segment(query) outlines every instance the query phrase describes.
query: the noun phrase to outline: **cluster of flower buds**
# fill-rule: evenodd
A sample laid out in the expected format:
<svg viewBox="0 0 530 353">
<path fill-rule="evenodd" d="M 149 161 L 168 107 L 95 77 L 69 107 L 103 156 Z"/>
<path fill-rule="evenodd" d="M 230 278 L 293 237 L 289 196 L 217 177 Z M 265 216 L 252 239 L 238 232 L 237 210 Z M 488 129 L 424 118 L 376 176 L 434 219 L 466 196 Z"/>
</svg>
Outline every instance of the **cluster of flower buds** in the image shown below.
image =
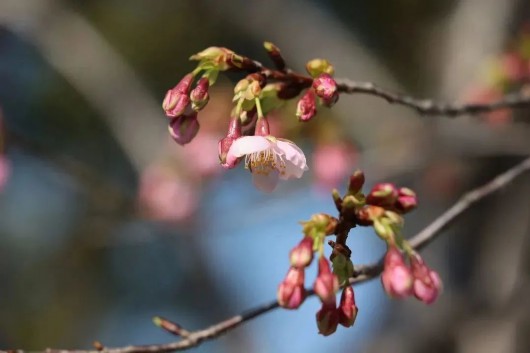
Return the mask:
<svg viewBox="0 0 530 353">
<path fill-rule="evenodd" d="M 302 223 L 304 228 L 304 237 L 301 242 L 292 249 L 289 256 L 291 266 L 285 278 L 280 285 L 277 292 L 278 302 L 282 307 L 289 309 L 296 309 L 302 304 L 305 298 L 304 279 L 305 268 L 312 263 L 315 251 L 320 251 L 325 236 L 333 233 L 338 220 L 335 218 L 325 214 L 316 214 L 310 220 Z"/>
<path fill-rule="evenodd" d="M 313 290 L 323 305 L 316 315 L 316 320 L 319 332 L 326 336 L 335 332 L 339 324 L 348 327 L 353 325 L 358 311 L 356 306 L 353 288 L 347 284 L 347 279 L 353 275 L 353 265 L 350 260 L 340 256 L 332 255 L 333 267 L 332 271 L 330 263 L 323 254 L 323 249 L 325 237 L 335 233 L 339 220 L 326 214 L 316 214 L 308 221 L 302 222 L 304 237 L 290 252 L 290 268 L 285 279 L 278 288 L 278 303 L 283 307 L 289 309 L 296 309 L 303 303 L 306 293 L 303 286 L 305 268 L 312 263 L 315 252 L 319 253 L 318 264 L 318 273 L 313 285 Z M 347 285 L 343 290 L 340 302 L 337 308 L 336 295 L 341 285 Z"/>
<path fill-rule="evenodd" d="M 408 188 L 404 187 L 398 188 L 392 183 L 381 183 L 374 186 L 366 198 L 366 203 L 369 205 L 379 206 L 399 213 L 404 214 L 409 212 L 416 208 L 417 204 L 417 198 L 415 192 Z"/>
<path fill-rule="evenodd" d="M 219 157 L 222 167 L 232 168 L 244 158 L 246 167 L 252 172 L 255 186 L 266 192 L 274 190 L 279 179 L 300 178 L 307 167 L 305 155 L 294 143 L 270 135 L 266 115 L 271 111 L 281 106 L 285 100 L 293 99 L 304 92 L 298 103 L 296 116 L 302 121 L 306 121 L 315 116 L 318 104 L 330 107 L 339 99 L 339 87 L 333 77 L 334 69 L 327 60 L 317 59 L 309 61 L 306 66 L 308 77 L 288 69 L 278 47 L 269 42 L 265 42 L 264 47 L 275 66 L 275 70 L 268 68 L 249 58 L 222 47 L 211 47 L 189 57 L 199 63 L 191 73 L 184 76 L 176 86 L 168 91 L 162 104 L 166 115 L 170 118 L 169 131 L 173 139 L 180 145 L 188 144 L 197 134 L 199 130 L 198 112 L 206 106 L 210 98 L 209 90 L 215 82 L 220 71 L 229 70 L 244 73 L 245 77 L 235 85 L 233 100 L 235 105 L 231 115 L 227 134 L 219 143 Z"/>
<path fill-rule="evenodd" d="M 314 285 L 314 292 L 320 298 L 322 305 L 316 316 L 317 326 L 320 334 L 327 336 L 335 332 L 339 324 L 347 328 L 353 326 L 357 316 L 358 310 L 355 300 L 355 294 L 352 286 L 347 284 L 347 279 L 353 275 L 353 266 L 351 266 L 351 272 L 347 277 L 345 281 L 339 276 L 345 272 L 339 270 L 340 266 L 337 266 L 336 257 L 333 261 L 333 273 L 331 272 L 328 260 L 322 256 L 319 260 L 318 267 L 318 275 Z M 342 290 L 341 298 L 338 307 L 336 303 L 336 295 L 340 285 L 344 286 Z M 351 265 L 351 260 L 347 260 Z"/>
<path fill-rule="evenodd" d="M 382 183 L 375 186 L 365 198 L 358 197 L 360 204 L 356 204 L 355 215 L 357 224 L 365 226 L 373 226 L 375 231 L 380 237 L 386 241 L 393 241 L 396 237 L 404 223 L 402 215 L 411 211 L 417 206 L 417 199 L 414 191 L 408 188 L 396 188 L 392 183 Z"/>
<path fill-rule="evenodd" d="M 339 95 L 337 83 L 333 77 L 334 69 L 332 65 L 325 59 L 316 59 L 309 61 L 306 65 L 306 69 L 307 71 L 313 79 L 311 87 L 307 89 L 298 102 L 297 105 L 296 115 L 300 121 L 308 121 L 317 114 L 317 97 L 319 98 L 322 104 L 327 107 L 331 107 L 337 102 Z"/>
<path fill-rule="evenodd" d="M 198 112 L 208 103 L 208 79 L 201 78 L 194 89 L 190 92 L 194 79 L 194 75 L 190 73 L 185 76 L 176 86 L 168 91 L 164 99 L 162 106 L 170 120 L 168 130 L 173 139 L 179 144 L 183 145 L 192 141 L 199 131 Z"/>
<path fill-rule="evenodd" d="M 411 267 L 407 267 L 402 254 L 398 248 L 394 245 L 389 245 L 384 262 L 384 270 L 381 276 L 382 283 L 385 290 L 390 297 L 397 298 L 404 298 L 413 294 L 419 300 L 427 304 L 433 303 L 437 298 L 442 288 L 442 282 L 437 272 L 427 267 L 419 254 L 413 251 L 408 252 Z"/>
</svg>

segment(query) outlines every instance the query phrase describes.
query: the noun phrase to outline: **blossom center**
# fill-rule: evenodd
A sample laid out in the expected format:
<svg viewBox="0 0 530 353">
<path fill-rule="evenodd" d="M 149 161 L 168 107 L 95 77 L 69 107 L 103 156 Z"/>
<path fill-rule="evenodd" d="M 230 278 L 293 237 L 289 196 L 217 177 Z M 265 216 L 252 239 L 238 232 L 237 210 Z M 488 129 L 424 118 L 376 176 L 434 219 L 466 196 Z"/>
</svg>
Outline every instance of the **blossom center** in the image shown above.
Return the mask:
<svg viewBox="0 0 530 353">
<path fill-rule="evenodd" d="M 272 148 L 268 148 L 268 149 L 250 154 L 247 155 L 245 159 L 245 167 L 249 169 L 253 173 L 264 175 L 269 175 L 269 173 L 275 170 L 279 171 L 281 175 L 285 174 L 286 163 Z"/>
</svg>

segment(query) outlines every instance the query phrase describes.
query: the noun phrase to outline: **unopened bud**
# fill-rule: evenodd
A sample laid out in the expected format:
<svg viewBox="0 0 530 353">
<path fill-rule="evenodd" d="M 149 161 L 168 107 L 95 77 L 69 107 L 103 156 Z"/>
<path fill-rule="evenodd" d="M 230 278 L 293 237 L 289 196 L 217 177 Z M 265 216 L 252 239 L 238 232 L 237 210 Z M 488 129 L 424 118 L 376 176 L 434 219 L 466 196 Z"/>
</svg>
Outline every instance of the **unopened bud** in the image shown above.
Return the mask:
<svg viewBox="0 0 530 353">
<path fill-rule="evenodd" d="M 197 113 L 195 112 L 189 115 L 183 115 L 172 118 L 169 124 L 168 129 L 171 136 L 178 144 L 183 145 L 191 142 L 198 132 L 200 127 L 197 117 Z"/>
<path fill-rule="evenodd" d="M 234 141 L 242 136 L 242 130 L 240 118 L 236 116 L 232 116 L 230 120 L 228 129 L 226 137 L 220 140 L 218 146 L 218 153 L 220 162 L 223 167 L 229 169 L 235 167 L 240 159 L 238 157 L 231 155 L 229 157 L 229 151 Z"/>
<path fill-rule="evenodd" d="M 281 71 L 285 69 L 285 62 L 278 47 L 272 43 L 267 41 L 265 42 L 264 43 L 264 47 L 272 61 L 273 61 L 277 69 Z"/>
<path fill-rule="evenodd" d="M 420 255 L 416 253 L 410 257 L 411 267 L 413 279 L 413 292 L 416 298 L 426 304 L 432 304 L 437 298 L 442 289 L 442 282 L 437 272 L 426 266 Z"/>
<path fill-rule="evenodd" d="M 352 286 L 348 286 L 343 289 L 338 310 L 339 312 L 339 322 L 342 326 L 347 327 L 352 327 L 355 321 L 358 311 L 355 300 L 355 296 L 354 291 Z"/>
<path fill-rule="evenodd" d="M 307 62 L 306 67 L 307 72 L 314 78 L 324 73 L 331 75 L 335 74 L 334 73 L 334 69 L 332 65 L 325 59 L 314 59 Z"/>
<path fill-rule="evenodd" d="M 313 287 L 316 295 L 320 298 L 323 303 L 331 305 L 335 305 L 336 301 L 335 295 L 339 288 L 339 284 L 338 279 L 335 274 L 332 273 L 329 262 L 324 256 L 320 256 L 318 263 L 318 274 Z"/>
<path fill-rule="evenodd" d="M 167 92 L 163 102 L 162 106 L 165 112 L 168 117 L 175 117 L 184 114 L 186 110 L 190 103 L 189 92 L 194 76 L 190 74 L 185 75 L 178 84 Z"/>
<path fill-rule="evenodd" d="M 350 177 L 348 187 L 348 193 L 354 195 L 360 192 L 363 186 L 365 181 L 365 177 L 363 172 L 360 170 L 356 170 Z"/>
<path fill-rule="evenodd" d="M 323 303 L 321 309 L 317 312 L 316 317 L 317 326 L 320 334 L 327 336 L 333 334 L 336 330 L 338 326 L 339 322 L 339 312 L 335 306 L 335 304 L 330 305 Z"/>
<path fill-rule="evenodd" d="M 398 212 L 402 213 L 406 213 L 411 211 L 417 207 L 417 198 L 415 193 L 411 189 L 405 188 L 400 188 L 398 191 L 398 197 L 394 205 L 394 207 Z"/>
<path fill-rule="evenodd" d="M 279 305 L 285 308 L 290 309 L 295 309 L 299 307 L 303 302 L 305 298 L 305 290 L 303 286 L 304 282 L 304 270 L 292 267 L 289 270 L 283 282 L 279 286 L 277 294 L 277 297 Z"/>
<path fill-rule="evenodd" d="M 300 121 L 308 121 L 315 116 L 317 111 L 316 108 L 316 98 L 313 89 L 307 89 L 303 96 L 300 99 L 297 104 L 296 115 Z"/>
<path fill-rule="evenodd" d="M 390 297 L 397 298 L 403 298 L 410 295 L 412 292 L 413 278 L 410 270 L 404 262 L 402 253 L 394 246 L 390 246 L 385 256 L 384 265 L 384 270 L 381 276 L 381 281 L 386 292 Z"/>
<path fill-rule="evenodd" d="M 398 195 L 398 191 L 394 185 L 390 183 L 382 183 L 375 185 L 367 196 L 366 200 L 368 204 L 380 206 L 384 207 L 388 207 L 393 206 L 397 199 Z"/>
<path fill-rule="evenodd" d="M 206 77 L 202 77 L 198 82 L 195 88 L 190 92 L 190 97 L 192 104 L 192 108 L 196 111 L 200 111 L 205 107 L 209 100 L 209 95 L 208 91 L 209 87 L 209 82 Z"/>
<path fill-rule="evenodd" d="M 255 132 L 254 135 L 257 136 L 269 136 L 270 134 L 270 129 L 268 121 L 269 120 L 265 117 L 258 117 L 255 128 Z"/>
<path fill-rule="evenodd" d="M 303 240 L 296 246 L 291 250 L 290 255 L 290 262 L 292 267 L 299 268 L 303 268 L 309 266 L 313 259 L 313 246 L 314 242 L 313 238 L 309 236 L 305 236 Z"/>
<path fill-rule="evenodd" d="M 323 73 L 313 80 L 312 86 L 315 91 L 316 95 L 322 99 L 323 104 L 330 107 L 337 102 L 339 95 L 337 88 L 337 84 L 334 78 L 330 75 L 326 73 Z"/>
</svg>

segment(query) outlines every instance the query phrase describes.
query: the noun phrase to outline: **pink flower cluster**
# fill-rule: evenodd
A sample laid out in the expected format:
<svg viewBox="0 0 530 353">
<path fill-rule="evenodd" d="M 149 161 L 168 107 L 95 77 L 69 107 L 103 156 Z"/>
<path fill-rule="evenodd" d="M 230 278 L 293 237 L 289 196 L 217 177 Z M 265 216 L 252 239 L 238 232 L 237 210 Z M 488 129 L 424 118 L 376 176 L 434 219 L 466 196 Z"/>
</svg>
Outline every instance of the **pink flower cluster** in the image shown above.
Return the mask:
<svg viewBox="0 0 530 353">
<path fill-rule="evenodd" d="M 203 77 L 198 82 L 195 88 L 190 92 L 194 78 L 193 74 L 190 73 L 185 76 L 176 86 L 168 91 L 164 99 L 162 106 L 170 120 L 168 129 L 173 139 L 179 144 L 183 145 L 191 142 L 199 130 L 198 112 L 205 107 L 209 99 L 208 90 L 209 84 L 207 79 Z"/>
<path fill-rule="evenodd" d="M 369 205 L 379 206 L 389 210 L 395 211 L 399 213 L 407 213 L 417 207 L 417 201 L 416 194 L 410 189 L 405 187 L 397 188 L 393 183 L 381 183 L 376 185 L 375 185 L 366 198 L 366 203 Z"/>
<path fill-rule="evenodd" d="M 313 77 L 313 81 L 311 87 L 307 89 L 298 102 L 297 105 L 296 115 L 300 120 L 305 122 L 310 120 L 317 114 L 317 96 L 320 100 L 321 104 L 327 107 L 331 107 L 337 102 L 339 95 L 337 83 L 332 76 L 334 71 L 333 67 L 326 60 L 320 59 L 315 59 L 307 63 L 306 68 L 307 72 Z"/>
<path fill-rule="evenodd" d="M 339 281 L 337 276 L 332 272 L 329 261 L 323 256 L 320 256 L 318 260 L 318 274 L 313 285 L 314 292 L 320 299 L 322 303 L 321 309 L 317 312 L 316 317 L 317 325 L 320 333 L 326 336 L 335 332 L 339 324 L 345 327 L 350 327 L 354 324 L 358 310 L 355 302 L 354 289 L 350 286 L 344 287 L 338 307 L 336 301 L 336 294 L 339 289 Z M 297 309 L 303 302 L 306 296 L 306 292 L 304 286 L 305 268 L 310 265 L 313 259 L 314 252 L 313 248 L 314 244 L 314 239 L 310 236 L 305 236 L 301 242 L 291 250 L 290 257 L 291 266 L 285 278 L 278 287 L 278 303 L 283 307 L 289 309 Z"/>
</svg>

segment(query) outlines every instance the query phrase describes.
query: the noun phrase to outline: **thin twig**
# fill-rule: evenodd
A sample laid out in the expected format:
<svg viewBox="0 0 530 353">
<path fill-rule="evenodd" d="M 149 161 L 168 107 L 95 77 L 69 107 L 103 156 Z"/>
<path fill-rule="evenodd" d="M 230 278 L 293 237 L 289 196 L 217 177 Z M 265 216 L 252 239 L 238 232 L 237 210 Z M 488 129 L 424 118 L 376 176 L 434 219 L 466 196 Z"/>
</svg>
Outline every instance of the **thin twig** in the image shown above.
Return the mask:
<svg viewBox="0 0 530 353">
<path fill-rule="evenodd" d="M 438 102 L 428 99 L 418 99 L 405 95 L 392 92 L 382 88 L 370 82 L 358 82 L 344 79 L 338 81 L 338 91 L 351 94 L 360 93 L 375 96 L 385 99 L 388 103 L 402 105 L 413 109 L 423 115 L 444 115 L 454 117 L 461 115 L 485 113 L 504 108 L 518 108 L 530 106 L 530 92 L 524 89 L 519 92 L 508 94 L 496 101 L 481 104 L 477 103 L 463 104 L 465 103 L 444 103 Z"/>
<path fill-rule="evenodd" d="M 530 157 L 522 162 L 496 177 L 488 183 L 465 194 L 455 204 L 416 235 L 409 239 L 410 244 L 417 250 L 421 249 L 431 242 L 446 228 L 474 204 L 510 183 L 517 177 L 530 169 Z M 246 312 L 223 321 L 204 329 L 190 332 L 184 330 L 186 334 L 182 340 L 166 344 L 159 344 L 140 346 L 129 346 L 114 348 L 104 348 L 102 352 L 115 353 L 144 353 L 180 351 L 195 347 L 205 341 L 214 339 L 250 320 L 280 307 L 275 299 L 267 303 L 258 306 Z M 356 276 L 349 280 L 349 284 L 358 284 L 378 277 L 383 270 L 382 261 L 373 264 L 356 267 Z M 46 349 L 46 353 L 97 353 L 97 351 Z M 314 295 L 313 290 L 307 290 L 308 297 Z M 24 353 L 23 349 L 11 352 Z"/>
</svg>

